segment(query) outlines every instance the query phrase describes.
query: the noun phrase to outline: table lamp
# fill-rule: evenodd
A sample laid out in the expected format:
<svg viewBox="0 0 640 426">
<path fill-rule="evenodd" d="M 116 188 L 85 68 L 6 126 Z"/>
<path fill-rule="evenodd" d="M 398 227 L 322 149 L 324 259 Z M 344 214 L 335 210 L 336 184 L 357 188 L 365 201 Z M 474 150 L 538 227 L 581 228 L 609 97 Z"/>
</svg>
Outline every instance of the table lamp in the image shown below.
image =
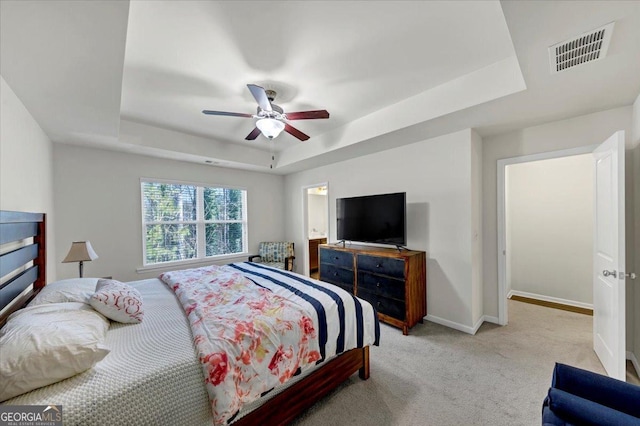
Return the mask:
<svg viewBox="0 0 640 426">
<path fill-rule="evenodd" d="M 89 241 L 79 241 L 77 242 L 73 242 L 71 247 L 66 257 L 62 262 L 63 263 L 79 262 L 79 277 L 82 278 L 83 276 L 83 261 L 91 261 L 98 258 L 98 256 L 93 249 Z"/>
</svg>

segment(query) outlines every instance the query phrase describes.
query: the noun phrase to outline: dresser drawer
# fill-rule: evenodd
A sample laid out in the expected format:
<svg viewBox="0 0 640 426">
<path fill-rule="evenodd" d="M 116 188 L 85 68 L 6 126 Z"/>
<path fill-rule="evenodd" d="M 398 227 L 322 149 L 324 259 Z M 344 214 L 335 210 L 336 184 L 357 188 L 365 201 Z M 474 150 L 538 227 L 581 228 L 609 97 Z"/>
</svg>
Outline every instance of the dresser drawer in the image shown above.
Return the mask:
<svg viewBox="0 0 640 426">
<path fill-rule="evenodd" d="M 320 260 L 322 264 L 331 264 L 345 268 L 353 270 L 353 254 L 346 252 L 322 248 L 320 250 Z"/>
<path fill-rule="evenodd" d="M 354 275 L 354 271 L 338 267 L 334 265 L 329 264 L 321 263 L 320 268 L 320 280 L 326 282 L 339 285 L 352 293 L 353 293 Z"/>
<path fill-rule="evenodd" d="M 378 312 L 400 320 L 404 321 L 406 313 L 405 302 L 392 299 L 359 289 L 357 296 L 371 303 Z"/>
<path fill-rule="evenodd" d="M 365 255 L 357 254 L 357 266 L 359 271 L 363 271 L 375 273 L 397 278 L 404 279 L 405 262 L 401 259 Z"/>
<path fill-rule="evenodd" d="M 397 299 L 403 301 L 405 300 L 405 281 L 366 272 L 358 271 L 358 272 L 358 291 L 363 290 L 383 296 Z"/>
</svg>

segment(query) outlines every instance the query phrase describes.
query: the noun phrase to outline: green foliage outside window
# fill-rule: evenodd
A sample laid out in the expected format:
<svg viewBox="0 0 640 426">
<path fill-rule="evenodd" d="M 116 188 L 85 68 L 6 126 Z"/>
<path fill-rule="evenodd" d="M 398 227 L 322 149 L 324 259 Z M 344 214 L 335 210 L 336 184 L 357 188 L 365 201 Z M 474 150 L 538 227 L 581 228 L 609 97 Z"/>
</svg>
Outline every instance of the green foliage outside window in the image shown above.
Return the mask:
<svg viewBox="0 0 640 426">
<path fill-rule="evenodd" d="M 145 264 L 168 262 L 244 252 L 246 233 L 245 205 L 246 191 L 237 189 L 204 187 L 192 185 L 150 182 L 142 182 L 143 215 L 145 230 Z M 199 240 L 204 248 L 204 253 L 198 253 Z"/>
</svg>

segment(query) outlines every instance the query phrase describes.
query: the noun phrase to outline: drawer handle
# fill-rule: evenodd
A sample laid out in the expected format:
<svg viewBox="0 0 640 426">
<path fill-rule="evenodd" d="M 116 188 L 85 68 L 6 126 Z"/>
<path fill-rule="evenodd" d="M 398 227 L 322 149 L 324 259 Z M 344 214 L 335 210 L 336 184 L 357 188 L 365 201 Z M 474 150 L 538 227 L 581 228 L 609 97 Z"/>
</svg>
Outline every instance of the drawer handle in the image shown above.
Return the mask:
<svg viewBox="0 0 640 426">
<path fill-rule="evenodd" d="M 376 267 L 376 268 L 380 268 L 381 266 L 381 264 L 377 264 Z"/>
<path fill-rule="evenodd" d="M 335 260 L 339 260 L 339 257 L 335 256 L 334 259 Z"/>
<path fill-rule="evenodd" d="M 381 306 L 381 302 L 379 300 L 377 303 L 378 308 L 379 307 Z"/>
<path fill-rule="evenodd" d="M 338 275 L 337 272 L 333 272 L 335 273 L 332 275 L 337 276 Z"/>
<path fill-rule="evenodd" d="M 377 288 L 378 286 L 378 288 L 382 285 L 378 282 L 376 285 Z"/>
</svg>

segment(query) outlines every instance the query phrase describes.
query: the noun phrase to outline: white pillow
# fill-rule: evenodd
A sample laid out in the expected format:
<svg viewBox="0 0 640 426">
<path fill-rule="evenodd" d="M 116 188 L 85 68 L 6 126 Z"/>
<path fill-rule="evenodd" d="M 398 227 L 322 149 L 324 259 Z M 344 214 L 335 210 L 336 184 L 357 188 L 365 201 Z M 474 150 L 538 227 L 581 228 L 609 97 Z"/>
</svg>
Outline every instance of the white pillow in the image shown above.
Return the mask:
<svg viewBox="0 0 640 426">
<path fill-rule="evenodd" d="M 109 353 L 109 349 L 103 344 L 109 325 L 109 321 L 86 304 L 77 302 L 71 303 L 54 303 L 27 307 L 12 314 L 5 325 L 0 331 L 0 402 L 34 389 L 54 383 L 73 376 L 91 368 Z"/>
<path fill-rule="evenodd" d="M 96 287 L 96 291 L 90 299 L 90 305 L 96 310 L 112 320 L 123 323 L 141 323 L 144 314 L 142 303 L 142 296 L 138 290 L 126 284 L 116 280 L 103 279 L 99 279 Z"/>
<path fill-rule="evenodd" d="M 79 302 L 88 303 L 95 290 L 98 278 L 74 278 L 54 282 L 47 284 L 34 298 L 28 306 L 32 306 L 50 303 Z"/>
</svg>

